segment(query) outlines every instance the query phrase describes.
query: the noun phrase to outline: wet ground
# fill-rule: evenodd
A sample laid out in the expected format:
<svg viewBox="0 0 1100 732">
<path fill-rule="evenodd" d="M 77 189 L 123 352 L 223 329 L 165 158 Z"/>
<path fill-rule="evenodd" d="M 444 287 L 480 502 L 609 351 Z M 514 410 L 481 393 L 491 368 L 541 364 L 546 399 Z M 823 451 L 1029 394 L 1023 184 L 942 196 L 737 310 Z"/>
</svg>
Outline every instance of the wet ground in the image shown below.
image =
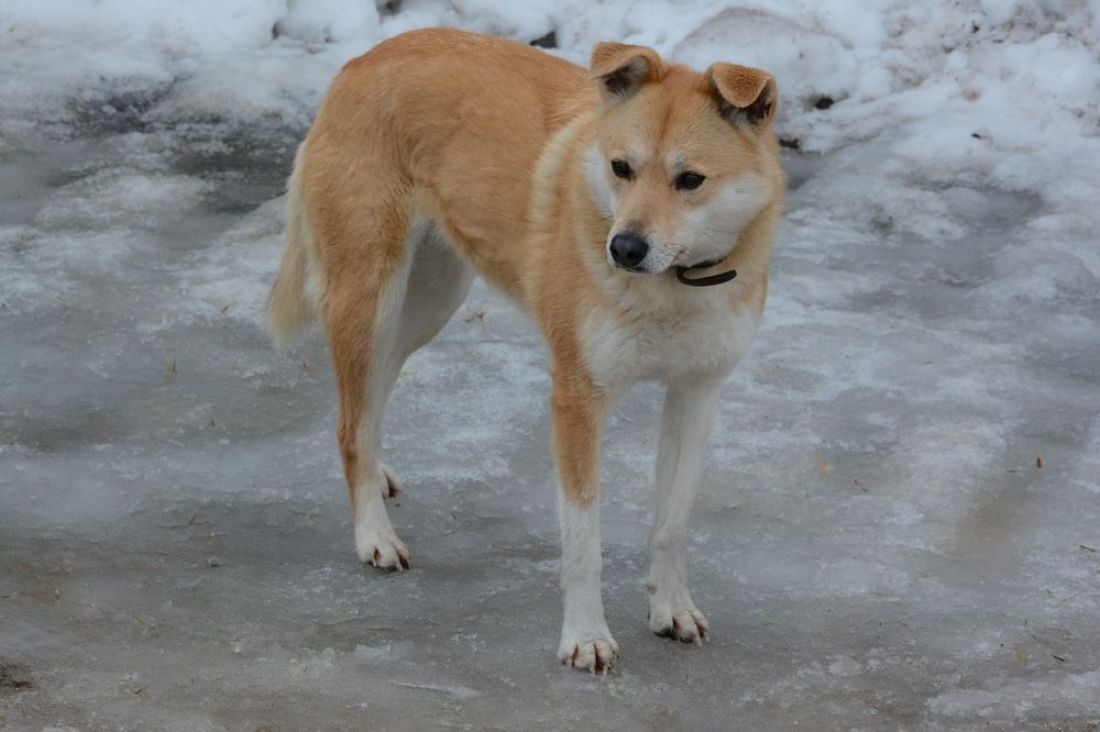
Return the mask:
<svg viewBox="0 0 1100 732">
<path fill-rule="evenodd" d="M 1100 721 L 1100 295 L 1088 258 L 1094 232 L 1042 226 L 1050 213 L 1037 195 L 876 171 L 889 141 L 861 143 L 825 158 L 789 153 L 793 192 L 776 251 L 769 306 L 755 352 L 728 383 L 695 515 L 691 554 L 695 599 L 712 623 L 714 640 L 701 649 L 668 642 L 646 630 L 645 549 L 660 392 L 651 386 L 633 391 L 611 417 L 604 461 L 605 605 L 625 658 L 607 679 L 564 670 L 555 659 L 560 606 L 544 351 L 530 323 L 504 298 L 479 285 L 442 335 L 407 364 L 388 413 L 386 459 L 407 487 L 391 517 L 414 557 L 410 573 L 380 574 L 358 564 L 334 438 L 335 391 L 324 344 L 316 333 L 285 355 L 271 350 L 261 313 L 280 250 L 282 186 L 300 127 L 245 126 L 221 119 L 150 120 L 148 111 L 165 88 L 73 105 L 62 123 L 23 131 L 0 149 L 0 729 L 501 729 L 1094 729 Z"/>
</svg>

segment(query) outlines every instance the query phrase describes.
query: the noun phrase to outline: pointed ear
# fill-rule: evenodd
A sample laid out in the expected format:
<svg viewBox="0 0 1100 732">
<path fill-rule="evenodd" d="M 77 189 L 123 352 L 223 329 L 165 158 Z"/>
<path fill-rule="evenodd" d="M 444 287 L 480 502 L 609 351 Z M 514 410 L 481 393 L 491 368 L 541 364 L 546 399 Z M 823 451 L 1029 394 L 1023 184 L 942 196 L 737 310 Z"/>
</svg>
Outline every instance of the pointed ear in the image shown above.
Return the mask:
<svg viewBox="0 0 1100 732">
<path fill-rule="evenodd" d="M 720 110 L 723 115 L 732 125 L 762 125 L 772 121 L 777 107 L 777 90 L 774 78 L 769 74 L 759 69 L 726 63 L 715 63 L 708 68 L 705 75 L 712 90 L 718 97 Z"/>
<path fill-rule="evenodd" d="M 628 98 L 645 82 L 659 80 L 663 74 L 661 59 L 655 51 L 646 47 L 607 42 L 596 44 L 593 50 L 590 65 L 590 78 L 601 80 L 601 91 L 606 102 Z"/>
</svg>

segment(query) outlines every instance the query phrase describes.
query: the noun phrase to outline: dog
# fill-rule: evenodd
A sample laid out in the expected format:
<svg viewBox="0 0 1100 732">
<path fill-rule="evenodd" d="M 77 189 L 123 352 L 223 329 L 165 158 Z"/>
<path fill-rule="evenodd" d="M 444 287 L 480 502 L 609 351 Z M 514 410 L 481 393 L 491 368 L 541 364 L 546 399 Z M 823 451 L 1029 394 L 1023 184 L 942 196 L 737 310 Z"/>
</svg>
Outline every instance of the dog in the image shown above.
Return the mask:
<svg viewBox="0 0 1100 732">
<path fill-rule="evenodd" d="M 763 70 L 717 62 L 701 73 L 666 62 L 651 48 L 617 43 L 596 44 L 588 70 L 512 41 L 448 29 L 422 29 L 395 36 L 347 63 L 332 84 L 296 157 L 287 192 L 287 241 L 269 303 L 269 326 L 280 345 L 317 320 L 324 325 L 339 391 L 338 440 L 354 518 L 355 541 L 360 560 L 382 569 L 408 569 L 410 553 L 392 526 L 383 500 L 399 491 L 399 482 L 378 456 L 383 410 L 405 359 L 439 332 L 465 298 L 476 273 L 534 315 L 550 351 L 552 444 L 557 479 L 564 611 L 558 655 L 567 666 L 604 674 L 616 662 L 618 647 L 603 616 L 597 463 L 605 414 L 632 382 L 655 379 L 667 385 L 656 466 L 657 511 L 649 546 L 648 627 L 658 635 L 701 645 L 710 627 L 690 596 L 685 552 L 686 528 L 722 383 L 748 349 L 764 309 L 771 247 L 780 219 L 785 183 L 772 124 L 777 105 L 777 83 Z"/>
</svg>

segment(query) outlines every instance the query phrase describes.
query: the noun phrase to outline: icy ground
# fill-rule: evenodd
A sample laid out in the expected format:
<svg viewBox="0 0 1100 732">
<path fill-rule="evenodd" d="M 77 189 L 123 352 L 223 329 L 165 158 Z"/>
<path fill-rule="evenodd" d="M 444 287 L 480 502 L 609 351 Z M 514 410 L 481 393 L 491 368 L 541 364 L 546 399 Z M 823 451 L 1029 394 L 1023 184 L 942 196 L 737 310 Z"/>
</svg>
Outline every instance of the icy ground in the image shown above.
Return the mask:
<svg viewBox="0 0 1100 732">
<path fill-rule="evenodd" d="M 1096 3 L 957 2 L 940 6 L 888 2 L 518 3 L 406 0 L 395 12 L 345 0 L 216 2 L 11 2 L 0 11 L 0 729 L 570 729 L 1095 729 L 1100 722 L 1100 94 Z M 274 353 L 262 328 L 262 307 L 280 250 L 282 180 L 326 82 L 345 58 L 402 29 L 440 22 L 531 40 L 554 30 L 560 53 L 579 62 L 600 37 L 642 42 L 699 65 L 720 58 L 764 65 L 778 76 L 792 194 L 775 255 L 770 301 L 755 352 L 728 384 L 695 515 L 691 550 L 695 597 L 715 630 L 705 648 L 680 647 L 647 632 L 644 575 L 659 391 L 639 388 L 612 415 L 604 459 L 605 595 L 609 623 L 626 656 L 607 679 L 566 671 L 554 659 L 560 613 L 543 348 L 523 314 L 480 285 L 444 333 L 408 363 L 389 411 L 386 453 L 407 489 L 391 516 L 414 556 L 410 573 L 383 575 L 358 565 L 334 437 L 335 391 L 323 342 L 316 333 L 288 355 Z"/>
</svg>

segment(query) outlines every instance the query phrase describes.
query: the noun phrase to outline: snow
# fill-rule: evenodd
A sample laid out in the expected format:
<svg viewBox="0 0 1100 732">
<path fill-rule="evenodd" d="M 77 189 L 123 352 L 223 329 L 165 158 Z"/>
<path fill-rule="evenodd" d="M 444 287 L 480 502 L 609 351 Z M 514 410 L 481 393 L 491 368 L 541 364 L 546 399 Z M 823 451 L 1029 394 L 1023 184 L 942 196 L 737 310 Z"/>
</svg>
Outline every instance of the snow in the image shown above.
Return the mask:
<svg viewBox="0 0 1100 732">
<path fill-rule="evenodd" d="M 579 723 L 606 729 L 819 728 L 961 729 L 1084 728 L 1100 719 L 1100 52 L 1100 3 L 988 0 L 941 4 L 785 0 L 581 2 L 270 0 L 167 2 L 7 0 L 0 20 L 0 729 L 526 728 Z M 554 660 L 560 612 L 544 348 L 526 316 L 480 284 L 441 336 L 406 364 L 387 417 L 386 459 L 407 487 L 392 520 L 412 551 L 414 570 L 384 577 L 358 566 L 334 437 L 335 391 L 322 338 L 315 334 L 287 355 L 272 351 L 261 316 L 281 244 L 283 179 L 327 82 L 344 61 L 385 37 L 437 23 L 530 41 L 554 30 L 560 55 L 582 64 L 596 40 L 639 42 L 699 67 L 718 59 L 759 65 L 777 76 L 791 195 L 776 250 L 768 307 L 753 354 L 727 384 L 696 510 L 691 545 L 693 592 L 716 636 L 702 650 L 669 644 L 646 630 L 644 577 L 659 390 L 639 387 L 613 412 L 604 458 L 605 607 L 625 659 L 606 680 L 565 671 Z"/>
</svg>

